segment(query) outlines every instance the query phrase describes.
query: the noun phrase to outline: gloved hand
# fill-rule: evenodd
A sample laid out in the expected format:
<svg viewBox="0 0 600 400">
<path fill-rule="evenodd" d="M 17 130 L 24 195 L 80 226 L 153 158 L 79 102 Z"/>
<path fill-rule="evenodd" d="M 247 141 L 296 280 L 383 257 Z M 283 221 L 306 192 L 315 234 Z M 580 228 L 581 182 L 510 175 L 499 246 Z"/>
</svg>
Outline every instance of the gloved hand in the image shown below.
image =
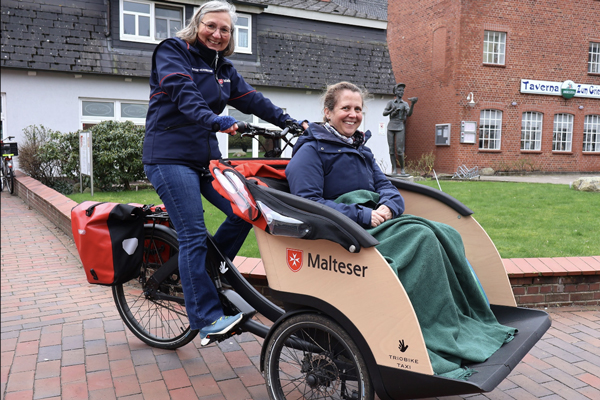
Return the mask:
<svg viewBox="0 0 600 400">
<path fill-rule="evenodd" d="M 220 131 L 224 131 L 228 129 L 233 126 L 236 122 L 236 118 L 229 116 L 219 116 L 215 118 L 213 125 L 213 128 L 216 132 L 216 130 Z M 214 129 L 217 128 L 218 123 L 218 129 Z"/>
<path fill-rule="evenodd" d="M 301 132 L 308 128 L 309 121 L 307 120 L 301 120 L 303 121 L 297 120 L 286 120 L 286 125 L 293 131 Z"/>
</svg>

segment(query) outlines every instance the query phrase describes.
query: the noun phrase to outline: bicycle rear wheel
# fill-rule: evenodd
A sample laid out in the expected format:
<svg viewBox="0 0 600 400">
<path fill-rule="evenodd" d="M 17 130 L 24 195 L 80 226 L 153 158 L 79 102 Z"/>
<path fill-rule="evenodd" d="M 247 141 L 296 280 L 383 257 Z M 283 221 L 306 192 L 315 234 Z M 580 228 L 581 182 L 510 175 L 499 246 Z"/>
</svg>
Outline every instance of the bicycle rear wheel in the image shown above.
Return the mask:
<svg viewBox="0 0 600 400">
<path fill-rule="evenodd" d="M 113 286 L 113 297 L 121 318 L 134 335 L 150 346 L 165 349 L 175 349 L 192 341 L 199 331 L 190 329 L 189 322 L 183 299 L 183 293 L 178 270 L 160 283 L 158 291 L 154 292 L 147 287 L 148 279 L 172 257 L 177 257 L 179 248 L 177 238 L 174 233 L 169 233 L 158 229 L 144 228 L 144 254 L 139 277 L 121 285 Z M 170 299 L 159 298 L 160 295 L 167 295 Z"/>
</svg>

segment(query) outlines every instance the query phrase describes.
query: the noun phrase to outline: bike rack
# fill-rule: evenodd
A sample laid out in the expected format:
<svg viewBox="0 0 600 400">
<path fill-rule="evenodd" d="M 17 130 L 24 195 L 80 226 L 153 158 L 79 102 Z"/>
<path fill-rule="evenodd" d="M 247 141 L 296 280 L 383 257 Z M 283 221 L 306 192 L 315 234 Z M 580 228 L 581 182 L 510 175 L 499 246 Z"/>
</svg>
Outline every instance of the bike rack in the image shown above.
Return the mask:
<svg viewBox="0 0 600 400">
<path fill-rule="evenodd" d="M 478 167 L 476 166 L 472 168 L 468 168 L 467 166 L 463 164 L 457 168 L 457 170 L 452 177 L 452 179 L 472 179 L 479 178 L 480 176 Z"/>
</svg>

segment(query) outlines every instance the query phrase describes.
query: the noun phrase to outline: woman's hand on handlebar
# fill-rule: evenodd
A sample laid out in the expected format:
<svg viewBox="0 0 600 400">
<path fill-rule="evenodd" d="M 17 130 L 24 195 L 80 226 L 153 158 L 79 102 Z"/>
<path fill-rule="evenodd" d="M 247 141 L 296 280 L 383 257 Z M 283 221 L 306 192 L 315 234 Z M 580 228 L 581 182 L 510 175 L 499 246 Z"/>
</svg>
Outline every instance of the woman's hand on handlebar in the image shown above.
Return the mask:
<svg viewBox="0 0 600 400">
<path fill-rule="evenodd" d="M 219 116 L 215 118 L 212 128 L 216 133 L 218 131 L 232 135 L 235 135 L 238 129 L 238 126 L 234 117 L 228 116 Z"/>
<path fill-rule="evenodd" d="M 233 136 L 237 133 L 238 128 L 238 124 L 236 123 L 234 123 L 231 127 L 225 130 L 221 130 L 220 132 L 227 133 Z"/>
</svg>

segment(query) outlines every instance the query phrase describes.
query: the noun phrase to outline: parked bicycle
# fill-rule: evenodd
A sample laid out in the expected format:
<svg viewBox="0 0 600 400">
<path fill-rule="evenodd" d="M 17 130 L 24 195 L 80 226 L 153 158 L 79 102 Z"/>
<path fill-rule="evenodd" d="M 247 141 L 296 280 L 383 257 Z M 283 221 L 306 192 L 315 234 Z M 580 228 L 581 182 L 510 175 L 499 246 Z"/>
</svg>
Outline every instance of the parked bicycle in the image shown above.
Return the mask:
<svg viewBox="0 0 600 400">
<path fill-rule="evenodd" d="M 2 151 L 2 162 L 0 182 L 0 190 L 3 191 L 5 187 L 9 189 L 7 190 L 12 194 L 14 193 L 15 185 L 15 180 L 13 166 L 13 157 L 18 156 L 18 147 L 16 142 L 6 142 L 3 140 L 1 141 Z M 13 136 L 8 136 L 7 139 L 9 141 L 15 137 Z"/>
</svg>

